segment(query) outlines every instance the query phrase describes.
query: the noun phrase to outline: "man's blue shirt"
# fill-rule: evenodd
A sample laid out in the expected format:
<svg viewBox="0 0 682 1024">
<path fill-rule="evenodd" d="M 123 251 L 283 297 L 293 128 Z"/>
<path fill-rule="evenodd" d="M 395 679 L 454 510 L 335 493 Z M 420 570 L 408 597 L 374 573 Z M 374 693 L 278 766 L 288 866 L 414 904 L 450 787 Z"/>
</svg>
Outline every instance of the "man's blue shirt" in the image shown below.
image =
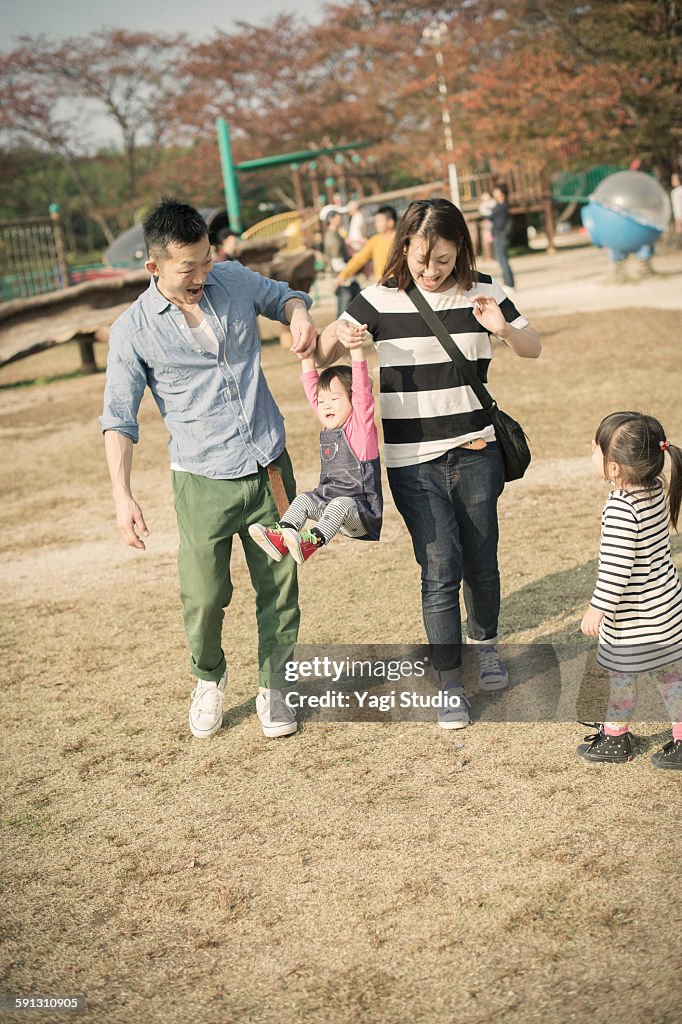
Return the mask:
<svg viewBox="0 0 682 1024">
<path fill-rule="evenodd" d="M 284 282 L 273 281 L 233 261 L 216 264 L 208 274 L 199 306 L 220 344 L 217 357 L 200 350 L 181 310 L 160 293 L 153 277 L 147 290 L 114 322 L 110 333 L 103 415 L 99 419 L 103 431 L 114 430 L 129 436 L 135 443 L 139 440 L 138 411 L 145 388 L 148 384 L 170 434 L 169 447 L 171 462 L 194 474 L 221 479 L 234 479 L 256 472 L 259 465 L 266 466 L 280 455 L 285 445 L 284 420 L 271 394 L 261 367 L 261 344 L 256 315 L 287 323 L 284 305 L 292 298 L 301 298 L 309 309 L 312 301 L 306 293 L 291 290 Z"/>
</svg>

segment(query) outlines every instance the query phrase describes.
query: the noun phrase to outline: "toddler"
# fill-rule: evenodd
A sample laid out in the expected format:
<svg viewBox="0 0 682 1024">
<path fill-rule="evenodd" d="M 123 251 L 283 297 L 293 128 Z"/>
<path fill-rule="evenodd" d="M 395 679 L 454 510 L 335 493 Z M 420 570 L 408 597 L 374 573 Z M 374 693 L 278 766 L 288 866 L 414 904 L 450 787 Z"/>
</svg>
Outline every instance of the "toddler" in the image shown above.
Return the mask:
<svg viewBox="0 0 682 1024">
<path fill-rule="evenodd" d="M 646 680 L 658 686 L 672 719 L 672 739 L 650 759 L 656 768 L 682 770 L 682 586 L 671 557 L 668 522 L 676 529 L 682 495 L 682 450 L 668 441 L 660 423 L 653 417 L 633 412 L 617 412 L 606 417 L 598 427 L 593 443 L 593 464 L 598 475 L 614 484 L 603 510 L 597 585 L 580 627 L 585 635 L 599 637 L 597 661 L 610 672 L 610 694 L 605 723 L 593 725 L 598 731 L 577 748 L 578 755 L 592 762 L 626 762 L 632 759 L 632 743 L 628 725 L 635 709 L 639 684 Z M 662 477 L 666 452 L 671 463 L 667 508 Z"/>
<path fill-rule="evenodd" d="M 276 526 L 254 525 L 249 526 L 249 534 L 274 560 L 279 561 L 289 552 L 298 564 L 302 564 L 338 533 L 360 540 L 379 540 L 383 507 L 377 430 L 374 420 L 374 404 L 366 361 L 360 344 L 351 349 L 352 369 L 346 365 L 334 365 L 318 374 L 313 358 L 302 359 L 302 382 L 307 397 L 322 426 L 320 437 L 321 475 L 316 490 L 297 495 Z M 309 530 L 302 530 L 308 519 L 316 524 Z"/>
</svg>

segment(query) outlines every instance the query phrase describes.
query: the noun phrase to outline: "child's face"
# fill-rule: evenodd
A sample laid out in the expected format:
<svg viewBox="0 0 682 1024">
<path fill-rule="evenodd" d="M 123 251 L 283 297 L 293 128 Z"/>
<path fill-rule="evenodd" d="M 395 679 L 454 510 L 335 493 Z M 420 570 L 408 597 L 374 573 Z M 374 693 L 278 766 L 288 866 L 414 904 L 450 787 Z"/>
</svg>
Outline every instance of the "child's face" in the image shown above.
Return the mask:
<svg viewBox="0 0 682 1024">
<path fill-rule="evenodd" d="M 333 378 L 330 384 L 329 390 L 320 390 L 317 395 L 318 409 L 318 417 L 323 427 L 328 429 L 332 429 L 343 426 L 351 414 L 352 406 L 344 387 L 339 378 Z"/>
<path fill-rule="evenodd" d="M 606 479 L 604 469 L 604 460 L 603 453 L 601 449 L 594 439 L 592 441 L 592 465 L 597 476 L 601 479 Z"/>
</svg>

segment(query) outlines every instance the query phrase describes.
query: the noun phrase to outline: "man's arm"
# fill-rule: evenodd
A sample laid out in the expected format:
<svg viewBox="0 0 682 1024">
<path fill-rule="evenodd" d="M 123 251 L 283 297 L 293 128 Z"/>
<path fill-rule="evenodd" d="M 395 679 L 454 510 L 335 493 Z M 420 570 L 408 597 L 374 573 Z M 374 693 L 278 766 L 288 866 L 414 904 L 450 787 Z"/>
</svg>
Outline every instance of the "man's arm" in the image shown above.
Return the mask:
<svg viewBox="0 0 682 1024">
<path fill-rule="evenodd" d="M 288 300 L 285 305 L 285 314 L 288 320 L 292 338 L 292 351 L 302 358 L 310 357 L 314 354 L 318 336 L 318 331 L 308 311 L 307 304 L 297 297 Z"/>
<path fill-rule="evenodd" d="M 106 430 L 104 435 L 105 450 L 115 504 L 118 529 L 125 543 L 135 548 L 145 549 L 145 545 L 141 538 L 149 536 L 141 509 L 132 496 L 130 483 L 133 449 L 133 442 L 130 437 L 115 430 Z"/>
</svg>

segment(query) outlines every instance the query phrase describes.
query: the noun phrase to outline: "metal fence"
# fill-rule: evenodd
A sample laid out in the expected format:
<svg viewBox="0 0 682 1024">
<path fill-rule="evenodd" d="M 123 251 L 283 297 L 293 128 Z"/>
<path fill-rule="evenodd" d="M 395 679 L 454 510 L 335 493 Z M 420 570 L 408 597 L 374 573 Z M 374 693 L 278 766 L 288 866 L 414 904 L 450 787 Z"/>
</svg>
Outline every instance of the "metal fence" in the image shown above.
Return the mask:
<svg viewBox="0 0 682 1024">
<path fill-rule="evenodd" d="M 58 217 L 8 221 L 0 221 L 0 302 L 63 289 L 69 285 L 61 233 L 61 227 Z"/>
</svg>

